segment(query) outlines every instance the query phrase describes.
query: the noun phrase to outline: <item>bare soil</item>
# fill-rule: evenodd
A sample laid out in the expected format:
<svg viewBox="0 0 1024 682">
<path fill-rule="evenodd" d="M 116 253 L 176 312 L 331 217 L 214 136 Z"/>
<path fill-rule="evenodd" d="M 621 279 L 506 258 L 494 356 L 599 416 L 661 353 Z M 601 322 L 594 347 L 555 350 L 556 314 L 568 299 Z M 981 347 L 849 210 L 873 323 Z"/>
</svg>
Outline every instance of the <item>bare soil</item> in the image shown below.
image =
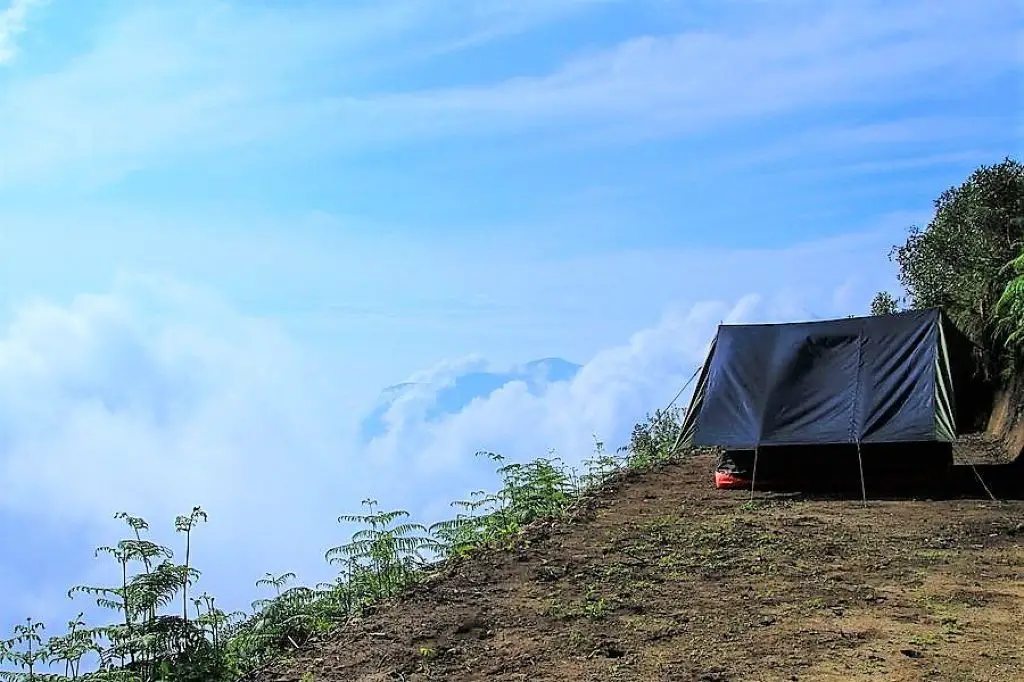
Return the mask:
<svg viewBox="0 0 1024 682">
<path fill-rule="evenodd" d="M 1024 501 L 991 502 L 979 488 L 948 499 L 841 499 L 714 490 L 711 456 L 701 456 L 641 474 L 629 474 L 570 520 L 531 527 L 516 550 L 489 550 L 445 566 L 400 600 L 350 624 L 329 640 L 293 654 L 262 677 L 263 682 L 299 681 L 309 672 L 313 682 L 470 681 L 838 681 L 1024 681 Z M 1020 469 L 982 456 L 987 474 L 1006 484 L 1008 472 Z M 959 472 L 966 485 L 977 478 L 968 466 Z"/>
</svg>

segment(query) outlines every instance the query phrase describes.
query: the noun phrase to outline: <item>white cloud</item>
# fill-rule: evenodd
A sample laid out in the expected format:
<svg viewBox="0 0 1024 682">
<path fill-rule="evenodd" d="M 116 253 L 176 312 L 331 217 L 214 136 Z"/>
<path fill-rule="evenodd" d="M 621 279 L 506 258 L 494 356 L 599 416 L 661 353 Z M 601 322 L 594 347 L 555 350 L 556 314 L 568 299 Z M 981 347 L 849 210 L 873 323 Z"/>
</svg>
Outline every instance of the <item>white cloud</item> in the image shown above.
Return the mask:
<svg viewBox="0 0 1024 682">
<path fill-rule="evenodd" d="M 340 418 L 351 406 L 339 400 L 328 382 L 335 379 L 313 360 L 299 355 L 292 342 L 264 322 L 250 320 L 204 296 L 182 288 L 170 289 L 167 284 L 128 280 L 109 295 L 81 295 L 65 306 L 39 302 L 22 307 L 0 339 L 0 441 L 3 445 L 0 472 L 6 483 L 0 507 L 34 510 L 42 516 L 102 519 L 121 509 L 166 519 L 198 502 L 208 506 L 220 525 L 238 531 L 247 524 L 245 515 L 259 510 L 270 490 L 289 497 L 288 505 L 303 505 L 303 497 L 294 493 L 306 486 L 322 491 L 321 482 L 339 476 L 338 448 L 349 439 Z M 365 474 L 358 462 L 346 462 L 350 473 Z M 280 529 L 284 521 L 271 516 L 260 520 Z"/>
<path fill-rule="evenodd" d="M 26 30 L 30 11 L 34 8 L 42 5 L 49 0 L 11 0 L 6 9 L 0 10 L 0 65 L 6 64 L 14 60 L 17 54 L 17 38 Z"/>
</svg>

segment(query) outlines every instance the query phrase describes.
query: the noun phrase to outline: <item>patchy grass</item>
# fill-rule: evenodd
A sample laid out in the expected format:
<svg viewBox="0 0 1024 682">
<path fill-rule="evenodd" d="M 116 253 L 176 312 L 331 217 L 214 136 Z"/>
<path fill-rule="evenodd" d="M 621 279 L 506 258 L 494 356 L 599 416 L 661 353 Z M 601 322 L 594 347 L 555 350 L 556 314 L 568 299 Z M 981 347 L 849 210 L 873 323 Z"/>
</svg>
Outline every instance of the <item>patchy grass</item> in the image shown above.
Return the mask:
<svg viewBox="0 0 1024 682">
<path fill-rule="evenodd" d="M 313 670 L 326 681 L 415 680 L 745 680 L 749 679 L 848 680 L 1018 680 L 1024 647 L 1018 616 L 1024 612 L 1024 537 L 1015 530 L 1024 511 L 1023 503 L 987 504 L 976 500 L 871 502 L 821 501 L 715 491 L 711 485 L 712 459 L 700 457 L 630 475 L 607 488 L 571 520 L 533 524 L 508 550 L 489 550 L 447 567 L 426 583 L 415 586 L 391 606 L 350 625 L 263 679 L 296 679 L 303 670 Z M 427 630 L 447 655 L 434 661 L 426 678 L 410 633 Z"/>
</svg>

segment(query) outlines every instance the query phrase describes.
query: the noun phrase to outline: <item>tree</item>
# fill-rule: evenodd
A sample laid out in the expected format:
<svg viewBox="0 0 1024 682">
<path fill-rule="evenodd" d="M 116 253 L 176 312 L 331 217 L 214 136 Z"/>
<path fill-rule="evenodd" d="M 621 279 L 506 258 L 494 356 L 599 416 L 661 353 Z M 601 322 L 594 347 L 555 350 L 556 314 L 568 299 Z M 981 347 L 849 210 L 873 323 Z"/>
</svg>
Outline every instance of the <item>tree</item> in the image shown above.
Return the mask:
<svg viewBox="0 0 1024 682">
<path fill-rule="evenodd" d="M 996 304 L 1014 274 L 1005 265 L 1018 256 L 1024 243 L 1024 166 L 1007 156 L 1001 163 L 977 168 L 962 185 L 945 190 L 935 202 L 935 215 L 926 227 L 913 226 L 904 245 L 893 248 L 891 255 L 899 266 L 899 278 L 905 289 L 912 308 L 941 307 L 960 328 L 985 350 L 990 368 L 1002 359 L 1002 344 L 998 342 Z"/>
<path fill-rule="evenodd" d="M 875 296 L 871 304 L 871 315 L 885 315 L 894 314 L 898 312 L 896 299 L 889 292 L 883 291 L 879 291 Z"/>
</svg>

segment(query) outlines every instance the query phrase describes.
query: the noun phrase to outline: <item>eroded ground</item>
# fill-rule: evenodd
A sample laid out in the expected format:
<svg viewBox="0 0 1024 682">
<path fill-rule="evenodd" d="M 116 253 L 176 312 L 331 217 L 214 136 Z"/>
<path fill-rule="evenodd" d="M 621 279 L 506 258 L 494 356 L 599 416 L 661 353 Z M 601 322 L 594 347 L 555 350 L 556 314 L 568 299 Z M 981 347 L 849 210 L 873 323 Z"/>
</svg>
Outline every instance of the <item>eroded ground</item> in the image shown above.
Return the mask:
<svg viewBox="0 0 1024 682">
<path fill-rule="evenodd" d="M 1024 503 L 966 499 L 939 501 L 860 501 L 815 500 L 713 490 L 711 458 L 702 457 L 629 478 L 573 522 L 534 529 L 526 546 L 514 552 L 489 552 L 443 570 L 402 601 L 349 626 L 343 633 L 276 667 L 264 680 L 300 680 L 307 671 L 315 682 L 365 682 L 447 680 L 612 681 L 924 680 L 995 682 L 1024 680 Z"/>
</svg>

